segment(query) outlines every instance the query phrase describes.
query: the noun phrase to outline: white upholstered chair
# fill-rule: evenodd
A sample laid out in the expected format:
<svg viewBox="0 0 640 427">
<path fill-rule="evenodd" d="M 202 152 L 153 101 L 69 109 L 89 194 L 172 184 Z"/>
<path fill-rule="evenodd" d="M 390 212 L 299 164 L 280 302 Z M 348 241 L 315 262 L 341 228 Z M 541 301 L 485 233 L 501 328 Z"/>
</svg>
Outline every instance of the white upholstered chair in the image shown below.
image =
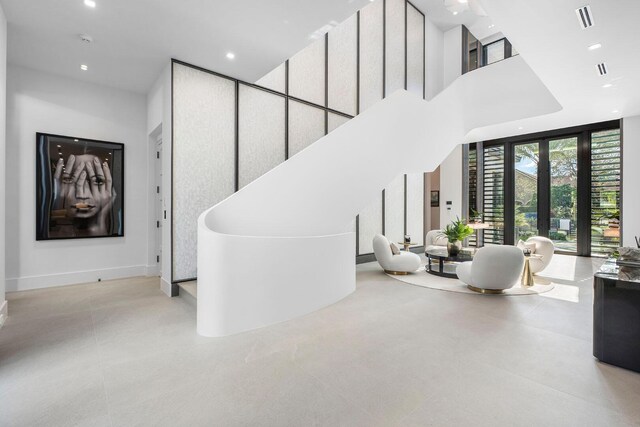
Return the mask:
<svg viewBox="0 0 640 427">
<path fill-rule="evenodd" d="M 524 261 L 524 256 L 522 250 L 513 246 L 492 246 L 481 247 L 474 256 L 473 261 L 461 263 L 457 268 L 456 273 L 459 279 L 466 284 L 472 290 L 483 293 L 501 293 L 506 289 L 513 287 L 518 281 L 523 273 Z"/>
<path fill-rule="evenodd" d="M 448 239 L 442 234 L 442 230 L 431 230 L 426 234 L 425 239 L 425 251 L 432 249 L 446 249 L 448 243 Z"/>
<path fill-rule="evenodd" d="M 531 272 L 534 274 L 541 272 L 549 265 L 554 254 L 554 244 L 550 239 L 540 236 L 533 236 L 526 241 L 526 243 L 535 243 L 535 249 L 534 253 L 541 257 L 532 257 L 529 261 Z"/>
<path fill-rule="evenodd" d="M 406 274 L 418 270 L 420 266 L 420 257 L 416 254 L 406 251 L 402 251 L 398 254 L 394 255 L 391 249 L 389 240 L 384 236 L 378 233 L 373 240 L 373 247 L 374 253 L 378 262 L 385 272 L 391 274 Z"/>
</svg>

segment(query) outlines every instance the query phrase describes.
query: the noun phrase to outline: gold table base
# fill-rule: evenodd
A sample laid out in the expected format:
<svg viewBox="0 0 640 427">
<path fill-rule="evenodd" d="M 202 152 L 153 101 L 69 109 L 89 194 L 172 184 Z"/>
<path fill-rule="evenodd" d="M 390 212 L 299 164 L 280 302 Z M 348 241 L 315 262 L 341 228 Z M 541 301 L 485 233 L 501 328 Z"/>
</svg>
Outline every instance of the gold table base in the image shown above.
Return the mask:
<svg viewBox="0 0 640 427">
<path fill-rule="evenodd" d="M 524 288 L 528 288 L 534 286 L 535 284 L 533 273 L 531 272 L 530 263 L 529 264 L 530 259 L 529 257 L 525 257 L 524 270 L 522 276 L 521 282 L 521 286 Z"/>
</svg>

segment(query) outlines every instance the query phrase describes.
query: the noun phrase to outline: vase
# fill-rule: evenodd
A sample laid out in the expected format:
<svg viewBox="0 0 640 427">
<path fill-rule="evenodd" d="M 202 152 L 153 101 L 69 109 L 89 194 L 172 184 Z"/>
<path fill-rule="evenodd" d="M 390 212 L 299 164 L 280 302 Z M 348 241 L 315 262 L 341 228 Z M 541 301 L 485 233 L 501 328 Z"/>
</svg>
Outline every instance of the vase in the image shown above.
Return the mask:
<svg viewBox="0 0 640 427">
<path fill-rule="evenodd" d="M 448 242 L 447 245 L 447 249 L 449 257 L 456 257 L 459 253 L 461 249 L 461 243 L 460 241 L 457 241 L 453 242 Z"/>
</svg>

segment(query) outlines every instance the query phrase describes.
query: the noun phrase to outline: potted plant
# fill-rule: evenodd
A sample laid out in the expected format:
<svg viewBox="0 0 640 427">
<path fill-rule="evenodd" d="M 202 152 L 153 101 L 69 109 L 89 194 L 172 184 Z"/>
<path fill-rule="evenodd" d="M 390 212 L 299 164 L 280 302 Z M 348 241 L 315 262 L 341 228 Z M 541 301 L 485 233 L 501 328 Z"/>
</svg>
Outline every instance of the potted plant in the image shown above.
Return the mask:
<svg viewBox="0 0 640 427">
<path fill-rule="evenodd" d="M 470 208 L 470 218 L 469 222 L 472 222 L 477 224 L 482 222 L 483 220 L 483 213 L 478 211 L 474 208 Z"/>
<path fill-rule="evenodd" d="M 461 249 L 462 245 L 462 241 L 470 236 L 474 233 L 474 230 L 466 224 L 466 221 L 458 218 L 450 224 L 448 224 L 442 232 L 442 235 L 448 239 L 447 248 L 449 256 L 453 257 L 457 256 Z"/>
</svg>

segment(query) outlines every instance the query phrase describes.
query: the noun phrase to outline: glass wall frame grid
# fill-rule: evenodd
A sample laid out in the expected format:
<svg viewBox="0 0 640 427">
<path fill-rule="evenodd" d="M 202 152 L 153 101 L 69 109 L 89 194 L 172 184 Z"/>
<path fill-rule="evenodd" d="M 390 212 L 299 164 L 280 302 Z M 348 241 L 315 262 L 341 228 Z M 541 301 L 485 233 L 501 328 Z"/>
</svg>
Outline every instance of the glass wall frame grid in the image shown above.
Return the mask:
<svg viewBox="0 0 640 427">
<path fill-rule="evenodd" d="M 592 227 L 594 219 L 592 215 L 592 196 L 593 192 L 592 163 L 592 155 L 593 135 L 599 132 L 619 130 L 619 149 L 614 152 L 619 153 L 619 176 L 617 188 L 619 198 L 622 193 L 622 157 L 623 137 L 621 132 L 622 124 L 620 120 L 609 121 L 562 129 L 481 142 L 485 158 L 477 169 L 478 173 L 477 181 L 486 184 L 485 170 L 492 165 L 487 163 L 487 150 L 503 147 L 504 151 L 504 162 L 502 171 L 504 178 L 502 189 L 504 196 L 504 226 L 500 231 L 504 234 L 503 242 L 492 242 L 489 236 L 485 239 L 485 243 L 515 244 L 514 183 L 514 150 L 517 145 L 535 142 L 540 142 L 540 162 L 549 164 L 549 141 L 573 137 L 577 137 L 577 193 L 577 252 L 568 252 L 556 249 L 556 253 L 567 253 L 580 256 L 599 256 L 605 254 L 592 250 Z M 538 181 L 539 212 L 551 209 L 549 171 L 541 170 L 541 177 Z M 491 188 L 484 188 L 481 194 L 482 209 L 484 213 L 487 191 L 492 192 Z M 548 234 L 549 224 L 539 223 L 541 235 Z M 620 216 L 622 216 L 622 203 L 618 201 Z M 622 231 L 620 227 L 619 242 L 622 242 Z M 484 235 L 490 234 L 489 229 Z M 614 248 L 611 243 L 608 248 Z"/>
<path fill-rule="evenodd" d="M 329 114 L 334 114 L 351 120 L 354 116 L 346 112 L 333 109 L 328 107 L 328 42 L 330 32 L 324 35 L 325 50 L 324 67 L 325 83 L 324 87 L 325 93 L 323 105 L 293 96 L 289 92 L 289 83 L 290 77 L 289 60 L 284 61 L 285 75 L 285 81 L 284 92 L 234 78 L 172 57 L 171 88 L 171 103 L 172 141 L 174 135 L 173 116 L 174 106 L 173 69 L 176 64 L 188 67 L 232 81 L 235 85 L 235 144 L 234 179 L 235 192 L 240 188 L 239 165 L 239 146 L 243 143 L 239 139 L 239 94 L 241 86 L 261 90 L 284 98 L 285 102 L 284 123 L 285 128 L 284 155 L 285 160 L 289 158 L 289 102 L 293 101 L 323 110 L 325 123 L 325 135 L 329 131 Z M 426 42 L 425 38 L 426 30 L 426 19 L 424 14 L 409 1 L 403 2 L 405 23 L 404 30 L 404 88 L 407 89 L 407 10 L 410 6 L 422 15 L 422 56 L 421 61 L 423 66 L 422 79 L 422 97 L 426 96 Z M 171 184 L 172 192 L 170 204 L 171 212 L 171 270 L 172 292 L 177 294 L 177 283 L 195 280 L 198 277 L 176 278 L 173 264 L 175 259 L 174 248 L 175 241 L 174 218 L 174 180 L 173 151 L 172 149 L 171 170 Z M 357 24 L 357 46 L 356 51 L 357 75 L 356 88 L 357 94 L 356 115 L 361 112 L 360 59 L 360 45 L 361 41 L 360 20 L 360 11 L 358 11 L 356 20 Z M 405 175 L 404 180 L 404 206 L 403 219 L 405 233 L 407 229 L 407 179 Z M 383 59 L 383 78 L 382 91 L 385 98 L 386 48 L 385 39 L 383 35 L 382 51 Z M 356 243 L 356 262 L 366 262 L 371 260 L 373 255 L 369 253 L 361 254 Z M 385 213 L 383 189 L 382 194 L 382 215 L 381 220 L 384 234 Z M 359 224 L 359 218 L 356 218 L 356 242 L 358 242 Z M 385 17 L 383 13 L 383 32 L 388 31 L 385 27 Z M 382 0 L 384 10 L 386 8 L 386 0 Z M 413 250 L 420 250 L 422 246 L 418 246 Z M 424 238 L 424 232 L 420 239 L 420 243 Z"/>
</svg>

